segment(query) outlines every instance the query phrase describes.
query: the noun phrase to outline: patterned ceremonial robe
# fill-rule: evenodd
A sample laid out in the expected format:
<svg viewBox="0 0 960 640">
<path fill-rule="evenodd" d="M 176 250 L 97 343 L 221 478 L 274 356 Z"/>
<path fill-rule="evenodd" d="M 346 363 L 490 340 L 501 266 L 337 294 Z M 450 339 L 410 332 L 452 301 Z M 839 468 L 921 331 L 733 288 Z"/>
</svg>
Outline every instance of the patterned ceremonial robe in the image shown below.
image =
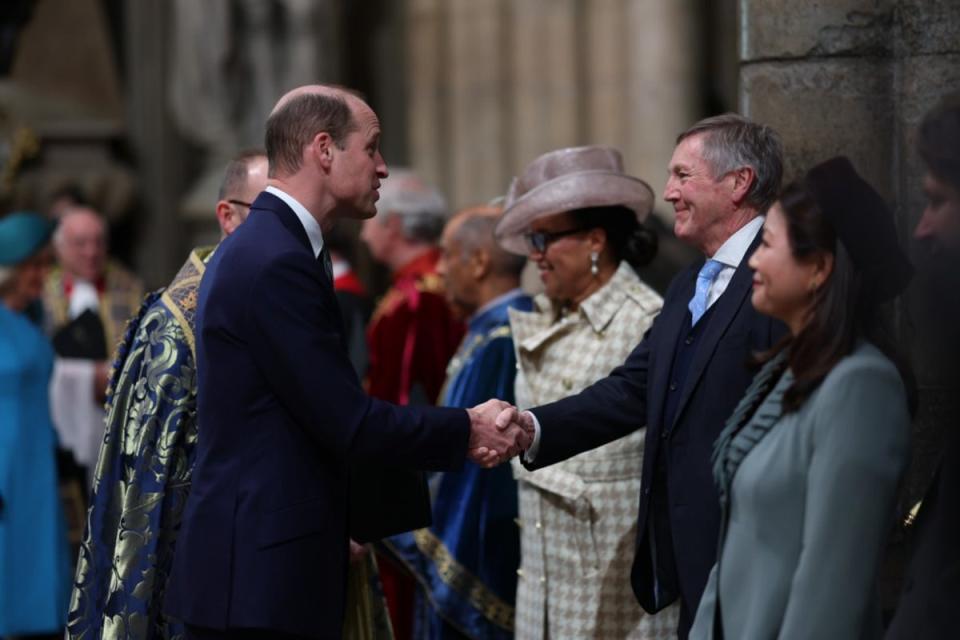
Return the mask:
<svg viewBox="0 0 960 640">
<path fill-rule="evenodd" d="M 369 364 L 366 379 L 366 387 L 370 395 L 397 404 L 435 404 L 444 381 L 446 367 L 464 334 L 464 325 L 455 319 L 445 297 L 442 282 L 436 272 L 439 250 L 431 249 L 395 272 L 392 285 L 376 307 L 367 331 Z M 414 584 L 411 578 L 402 572 L 387 558 L 380 568 L 396 636 L 400 640 L 411 638 Z"/>
<path fill-rule="evenodd" d="M 521 568 L 517 591 L 516 638 L 524 640 L 551 638 L 597 638 L 666 639 L 675 637 L 677 610 L 675 605 L 653 617 L 643 612 L 630 587 L 630 572 L 634 554 L 645 428 L 625 437 L 532 473 L 513 460 L 513 470 L 518 482 L 521 531 Z M 509 312 L 518 362 L 516 398 L 520 408 L 540 405 L 574 394 L 604 376 L 621 363 L 641 339 L 661 307 L 662 298 L 640 280 L 628 263 L 622 262 L 611 279 L 570 313 L 555 308 L 545 296 L 537 296 L 534 313 Z"/>
<path fill-rule="evenodd" d="M 414 638 L 435 640 L 466 637 L 476 639 L 507 639 L 513 637 L 514 605 L 519 554 L 519 538 L 515 522 L 517 514 L 517 488 L 509 467 L 505 465 L 486 470 L 468 461 L 462 471 L 437 474 L 432 478 L 433 524 L 430 528 L 395 536 L 385 543 L 414 574 L 419 583 L 414 624 Z M 493 301 L 469 321 L 468 332 L 448 367 L 442 402 L 444 406 L 471 407 L 495 397 L 512 403 L 516 363 L 507 309 L 532 310 L 532 300 L 518 289 Z"/>
<path fill-rule="evenodd" d="M 194 318 L 199 284 L 212 248 L 195 249 L 167 289 L 147 295 L 137 316 L 130 322 L 118 351 L 108 391 L 106 430 L 98 461 L 68 616 L 68 637 L 77 640 L 154 640 L 184 638 L 183 625 L 160 613 L 186 498 L 189 493 L 197 440 Z M 352 569 L 345 638 L 391 638 L 382 602 L 367 586 L 375 575 L 372 558 Z"/>
<path fill-rule="evenodd" d="M 97 283 L 99 298 L 99 316 L 103 326 L 108 353 L 112 354 L 120 341 L 127 323 L 141 307 L 144 291 L 142 282 L 128 270 L 113 260 L 108 260 L 101 282 Z M 51 271 L 46 282 L 43 301 L 46 316 L 45 323 L 48 334 L 52 335 L 70 321 L 69 313 L 70 293 L 72 286 L 71 278 L 58 267 Z"/>
</svg>

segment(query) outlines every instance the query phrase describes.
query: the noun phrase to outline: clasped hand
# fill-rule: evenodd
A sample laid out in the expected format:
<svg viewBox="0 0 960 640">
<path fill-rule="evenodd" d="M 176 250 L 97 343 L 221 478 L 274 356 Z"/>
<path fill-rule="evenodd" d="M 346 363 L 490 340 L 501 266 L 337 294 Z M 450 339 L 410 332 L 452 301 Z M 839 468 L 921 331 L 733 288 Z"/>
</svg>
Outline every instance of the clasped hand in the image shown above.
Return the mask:
<svg viewBox="0 0 960 640">
<path fill-rule="evenodd" d="M 497 399 L 493 399 L 467 410 L 471 423 L 468 451 L 469 458 L 484 468 L 490 468 L 518 455 L 532 444 L 535 432 L 532 419 L 527 415 L 508 403 Z"/>
</svg>

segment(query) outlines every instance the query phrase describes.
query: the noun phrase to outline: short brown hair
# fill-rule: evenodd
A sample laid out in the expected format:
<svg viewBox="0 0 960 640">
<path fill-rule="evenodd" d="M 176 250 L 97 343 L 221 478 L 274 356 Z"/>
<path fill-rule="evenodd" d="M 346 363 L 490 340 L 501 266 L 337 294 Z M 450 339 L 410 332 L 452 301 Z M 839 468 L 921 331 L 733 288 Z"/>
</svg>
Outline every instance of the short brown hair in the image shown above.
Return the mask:
<svg viewBox="0 0 960 640">
<path fill-rule="evenodd" d="M 703 146 L 704 158 L 713 171 L 716 178 L 744 166 L 750 166 L 756 175 L 747 195 L 746 201 L 764 213 L 776 199 L 780 190 L 783 170 L 783 151 L 779 135 L 770 127 L 758 124 L 736 113 L 729 113 L 702 119 L 677 137 L 677 144 L 689 137 L 704 133 Z"/>
<path fill-rule="evenodd" d="M 256 159 L 266 156 L 266 152 L 258 148 L 249 148 L 241 151 L 232 158 L 225 171 L 224 177 L 220 187 L 218 199 L 222 200 L 234 196 L 246 186 L 251 163 Z"/>
<path fill-rule="evenodd" d="M 343 96 L 324 93 L 308 93 L 295 97 L 271 114 L 267 121 L 265 139 L 266 152 L 269 165 L 268 176 L 275 177 L 279 171 L 286 174 L 296 173 L 301 165 L 303 148 L 320 132 L 327 132 L 338 147 L 343 149 L 346 138 L 356 127 L 350 107 Z"/>
</svg>

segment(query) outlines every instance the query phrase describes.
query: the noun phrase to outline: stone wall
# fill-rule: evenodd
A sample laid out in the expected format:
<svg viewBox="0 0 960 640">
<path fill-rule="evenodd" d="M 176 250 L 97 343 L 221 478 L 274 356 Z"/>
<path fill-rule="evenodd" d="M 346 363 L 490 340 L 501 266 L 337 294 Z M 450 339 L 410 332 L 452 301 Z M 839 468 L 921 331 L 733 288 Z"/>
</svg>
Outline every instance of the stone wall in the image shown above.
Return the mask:
<svg viewBox="0 0 960 640">
<path fill-rule="evenodd" d="M 798 3 L 781 0 L 747 0 L 741 4 L 741 108 L 746 115 L 776 127 L 783 135 L 787 151 L 787 180 L 796 177 L 815 163 L 837 154 L 846 154 L 894 208 L 903 243 L 913 249 L 910 237 L 925 204 L 920 184 L 924 169 L 914 150 L 915 131 L 923 115 L 945 92 L 960 90 L 960 4 L 954 0 L 834 0 L 829 3 Z M 897 311 L 897 330 L 915 365 L 920 389 L 920 410 L 914 426 L 914 457 L 901 498 L 900 511 L 904 514 L 923 494 L 936 463 L 941 426 L 957 422 L 959 396 L 945 384 L 945 372 L 937 367 L 937 355 L 924 338 L 929 335 L 933 292 L 924 290 L 919 276 Z M 885 581 L 890 598 L 897 590 L 895 571 Z"/>
</svg>

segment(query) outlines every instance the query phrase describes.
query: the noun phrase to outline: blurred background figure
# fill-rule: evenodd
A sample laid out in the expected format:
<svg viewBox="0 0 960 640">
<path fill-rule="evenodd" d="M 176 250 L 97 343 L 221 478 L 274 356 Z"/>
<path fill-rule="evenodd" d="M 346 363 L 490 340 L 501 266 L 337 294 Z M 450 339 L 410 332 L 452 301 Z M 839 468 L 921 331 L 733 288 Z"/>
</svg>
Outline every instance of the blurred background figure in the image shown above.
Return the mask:
<svg viewBox="0 0 960 640">
<path fill-rule="evenodd" d="M 753 271 L 752 305 L 758 312 L 784 322 L 790 333 L 762 357 L 765 363 L 721 432 L 713 456 L 713 472 L 721 504 L 719 551 L 697 611 L 690 638 L 878 638 L 882 632 L 880 602 L 876 581 L 886 540 L 894 522 L 898 484 L 908 461 L 911 413 L 917 395 L 912 376 L 887 333 L 885 304 L 900 294 L 911 280 L 913 269 L 898 244 L 893 214 L 878 193 L 859 176 L 847 158 L 837 157 L 811 168 L 803 181 L 786 186 L 766 216 L 761 243 L 748 262 Z"/>
<path fill-rule="evenodd" d="M 392 284 L 376 306 L 367 330 L 369 364 L 365 381 L 369 395 L 398 404 L 435 404 L 444 380 L 447 364 L 464 334 L 464 324 L 455 317 L 446 301 L 442 281 L 435 270 L 441 253 L 437 245 L 449 214 L 444 198 L 414 173 L 401 168 L 391 170 L 389 177 L 382 181 L 376 216 L 364 221 L 361 237 L 375 260 L 387 266 L 392 275 Z M 385 556 L 380 568 L 395 634 L 399 640 L 407 640 L 411 637 L 414 584 L 412 578 Z M 399 474 L 409 476 L 410 472 L 398 470 L 384 477 L 395 483 Z"/>
<path fill-rule="evenodd" d="M 425 639 L 507 639 L 513 637 L 514 606 L 519 558 L 519 536 L 515 521 L 517 514 L 517 488 L 508 464 L 485 470 L 468 460 L 461 471 L 437 474 L 431 478 L 433 526 L 393 537 L 384 543 L 415 575 L 418 582 L 415 603 L 413 637 Z M 513 391 L 516 363 L 508 316 L 509 309 L 531 311 L 533 301 L 518 288 L 526 259 L 506 252 L 496 244 L 493 231 L 503 209 L 485 205 L 464 210 L 450 220 L 443 233 L 437 271 L 443 281 L 448 301 L 456 312 L 467 319 L 469 329 L 447 368 L 440 404 L 453 407 L 470 407 L 494 397 L 514 403 Z"/>
<path fill-rule="evenodd" d="M 63 447 L 70 451 L 84 473 L 85 487 L 89 488 L 102 437 L 104 413 L 102 409 L 109 370 L 108 360 L 119 342 L 126 323 L 138 310 L 144 293 L 141 281 L 119 264 L 109 259 L 106 221 L 95 209 L 80 205 L 66 208 L 61 214 L 53 242 L 59 266 L 52 270 L 46 281 L 43 299 L 47 331 L 52 338 L 57 357 L 51 385 L 52 415 Z"/>
<path fill-rule="evenodd" d="M 637 344 L 661 308 L 662 299 L 636 275 L 656 255 L 656 237 L 642 225 L 653 205 L 653 193 L 646 183 L 624 173 L 619 151 L 610 147 L 593 146 L 555 150 L 531 162 L 511 185 L 497 234 L 502 246 L 513 253 L 526 254 L 538 267 L 545 294 L 536 297 L 533 312 L 510 311 L 518 364 L 515 399 L 520 409 L 541 405 L 579 392 L 620 365 Z M 630 589 L 630 570 L 634 555 L 645 431 L 642 427 L 632 434 L 543 469 L 527 472 L 516 459 L 512 464 L 519 487 L 521 566 L 516 605 L 516 637 L 520 639 L 563 638 L 671 638 L 677 626 L 676 605 L 654 616 L 644 613 Z"/>
<path fill-rule="evenodd" d="M 63 513 L 59 496 L 55 461 L 56 437 L 50 417 L 48 389 L 53 362 L 53 350 L 30 313 L 42 296 L 45 277 L 53 260 L 49 240 L 54 226 L 36 214 L 20 212 L 0 219 L 0 637 L 40 635 L 56 638 L 62 634 L 69 588 L 70 565 Z"/>
<path fill-rule="evenodd" d="M 366 288 L 354 269 L 354 246 L 348 233 L 342 226 L 346 223 L 342 223 L 324 235 L 325 245 L 329 251 L 333 269 L 334 289 L 343 319 L 346 333 L 347 351 L 359 378 L 363 379 L 366 373 L 368 364 L 368 350 L 366 340 L 366 327 L 372 311 L 372 302 Z"/>
<path fill-rule="evenodd" d="M 950 638 L 957 634 L 956 605 L 960 600 L 960 425 L 941 419 L 939 455 L 934 473 L 921 502 L 912 507 L 908 537 L 913 552 L 899 604 L 886 637 L 901 640 L 916 638 Z M 957 293 L 960 282 L 960 92 L 946 97 L 926 115 L 919 129 L 917 147 L 926 169 L 923 181 L 927 204 L 914 233 L 926 254 L 920 276 L 933 279 L 934 291 L 930 298 L 936 301 L 936 309 L 930 309 L 930 317 L 940 318 L 933 340 L 950 388 L 956 389 L 960 378 L 960 306 Z"/>
<path fill-rule="evenodd" d="M 183 625 L 162 615 L 161 608 L 184 506 L 190 489 L 197 440 L 194 317 L 198 286 L 214 247 L 195 248 L 177 275 L 167 288 L 149 294 L 132 320 L 118 350 L 106 408 L 106 425 L 97 465 L 68 616 L 68 637 L 110 640 L 162 640 L 183 635 Z M 246 150 L 235 157 L 225 171 L 215 212 L 224 239 L 245 221 L 251 203 L 267 184 L 267 158 L 263 150 Z"/>
</svg>

